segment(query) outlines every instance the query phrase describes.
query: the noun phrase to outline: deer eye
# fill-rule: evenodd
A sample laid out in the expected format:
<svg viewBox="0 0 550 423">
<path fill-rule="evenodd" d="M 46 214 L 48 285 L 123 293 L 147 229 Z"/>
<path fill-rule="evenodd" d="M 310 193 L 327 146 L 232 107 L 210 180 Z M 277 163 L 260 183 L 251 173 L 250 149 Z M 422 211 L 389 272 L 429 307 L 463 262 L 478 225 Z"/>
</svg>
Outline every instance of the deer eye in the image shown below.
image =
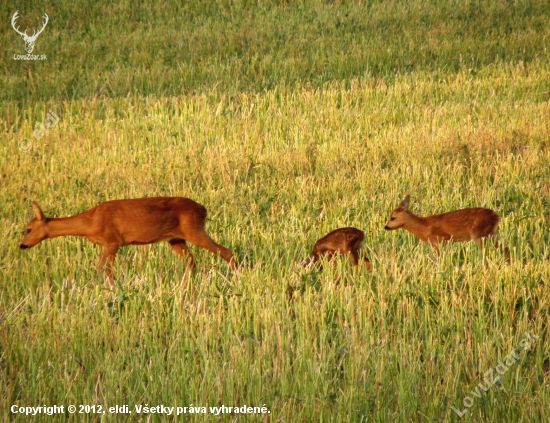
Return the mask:
<svg viewBox="0 0 550 423">
<path fill-rule="evenodd" d="M 27 234 L 31 232 L 31 229 L 27 229 L 26 232 Z"/>
<path fill-rule="evenodd" d="M 391 221 L 395 220 L 396 218 L 395 217 L 391 217 L 390 220 Z"/>
</svg>

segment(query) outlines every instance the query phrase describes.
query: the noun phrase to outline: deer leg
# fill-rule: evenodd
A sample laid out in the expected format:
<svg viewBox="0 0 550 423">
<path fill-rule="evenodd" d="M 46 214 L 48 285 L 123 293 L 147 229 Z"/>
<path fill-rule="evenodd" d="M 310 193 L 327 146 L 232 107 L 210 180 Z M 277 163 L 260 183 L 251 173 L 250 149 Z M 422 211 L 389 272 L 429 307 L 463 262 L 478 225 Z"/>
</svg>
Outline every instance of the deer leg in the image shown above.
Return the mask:
<svg viewBox="0 0 550 423">
<path fill-rule="evenodd" d="M 334 266 L 337 266 L 337 261 L 335 258 L 340 254 L 339 250 L 327 249 L 322 254 L 323 257 L 325 257 L 326 261 Z"/>
<path fill-rule="evenodd" d="M 510 264 L 511 262 L 511 256 L 509 247 L 502 247 L 498 241 L 496 235 L 492 235 L 491 238 L 492 239 L 496 249 L 500 251 L 505 255 L 507 263 Z"/>
<path fill-rule="evenodd" d="M 437 241 L 435 241 L 429 240 L 428 243 L 435 251 L 436 254 L 439 258 L 440 254 L 440 251 L 439 246 Z"/>
<path fill-rule="evenodd" d="M 119 247 L 116 245 L 108 245 L 104 247 L 104 250 L 98 261 L 98 268 L 100 271 L 105 270 L 105 275 L 109 281 L 113 279 L 112 269 L 116 256 Z"/>
<path fill-rule="evenodd" d="M 230 250 L 218 244 L 210 238 L 206 232 L 202 231 L 191 234 L 187 234 L 186 240 L 193 244 L 209 251 L 216 255 L 220 255 L 227 263 L 229 263 L 234 271 L 238 270 L 232 253 Z"/>
<path fill-rule="evenodd" d="M 321 256 L 322 255 L 316 252 L 311 254 L 303 265 L 302 267 L 307 268 L 305 267 L 314 268 L 318 268 L 322 267 L 320 263 L 319 263 Z"/>
<path fill-rule="evenodd" d="M 501 249 L 503 252 L 506 258 L 507 263 L 510 264 L 511 262 L 511 255 L 509 247 L 508 248 L 507 246 L 502 249 L 501 247 Z"/>
<path fill-rule="evenodd" d="M 366 257 L 363 258 L 364 263 L 367 268 L 367 269 L 369 272 L 372 271 L 372 265 L 370 260 Z"/>
<path fill-rule="evenodd" d="M 511 262 L 511 258 L 510 251 L 509 247 L 502 247 L 498 241 L 497 237 L 498 236 L 493 234 L 488 236 L 487 238 L 490 238 L 494 245 L 496 250 L 497 249 L 500 251 L 505 255 L 507 263 L 510 264 Z M 481 248 L 484 243 L 486 242 L 486 238 L 485 238 L 481 238 L 483 239 L 480 239 L 478 244 Z M 478 242 L 477 239 L 476 242 Z"/>
<path fill-rule="evenodd" d="M 357 267 L 359 262 L 359 255 L 357 249 L 352 249 L 350 252 L 350 258 L 353 265 L 353 266 Z"/>
<path fill-rule="evenodd" d="M 483 250 L 485 246 L 485 238 L 480 238 L 482 237 L 474 239 L 474 241 L 478 246 L 481 250 Z"/>
<path fill-rule="evenodd" d="M 359 252 L 357 249 L 352 249 L 350 252 L 350 256 L 352 263 L 357 269 L 358 272 L 359 270 L 359 264 L 362 263 L 366 266 L 369 273 L 372 269 L 371 261 L 366 257 L 360 257 Z"/>
<path fill-rule="evenodd" d="M 181 240 L 170 240 L 169 243 L 172 248 L 182 259 L 187 260 L 191 269 L 195 267 L 194 262 L 193 256 L 187 246 L 185 240 Z"/>
</svg>

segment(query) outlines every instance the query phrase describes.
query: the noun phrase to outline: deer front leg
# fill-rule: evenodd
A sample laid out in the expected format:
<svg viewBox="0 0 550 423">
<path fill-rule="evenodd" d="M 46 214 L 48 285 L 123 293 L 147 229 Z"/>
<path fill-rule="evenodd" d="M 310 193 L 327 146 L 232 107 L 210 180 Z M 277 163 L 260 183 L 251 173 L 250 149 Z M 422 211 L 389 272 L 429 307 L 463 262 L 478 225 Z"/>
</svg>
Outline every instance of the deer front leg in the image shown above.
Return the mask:
<svg viewBox="0 0 550 423">
<path fill-rule="evenodd" d="M 112 282 L 113 276 L 112 271 L 114 262 L 118 249 L 118 245 L 108 245 L 104 247 L 103 252 L 98 261 L 98 269 L 101 271 L 105 270 L 105 275 L 108 280 Z"/>
</svg>

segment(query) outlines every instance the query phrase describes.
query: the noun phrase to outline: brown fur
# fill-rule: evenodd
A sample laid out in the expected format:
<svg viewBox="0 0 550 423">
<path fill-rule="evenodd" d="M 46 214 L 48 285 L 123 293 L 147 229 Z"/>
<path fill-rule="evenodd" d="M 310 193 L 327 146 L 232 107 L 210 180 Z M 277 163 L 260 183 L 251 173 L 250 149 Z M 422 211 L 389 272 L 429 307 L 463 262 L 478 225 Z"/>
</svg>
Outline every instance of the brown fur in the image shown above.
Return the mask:
<svg viewBox="0 0 550 423">
<path fill-rule="evenodd" d="M 112 266 L 119 248 L 128 245 L 142 245 L 167 241 L 177 254 L 187 259 L 191 267 L 195 266 L 193 257 L 186 244 L 186 241 L 219 255 L 236 270 L 236 265 L 230 250 L 214 242 L 205 231 L 206 209 L 201 205 L 187 198 L 175 197 L 158 197 L 107 201 L 78 215 L 64 218 L 45 218 L 37 203 L 33 202 L 35 217 L 28 223 L 26 233 L 19 248 L 24 249 L 32 247 L 45 239 L 61 236 L 86 236 L 92 243 L 105 247 L 97 265 L 101 268 L 106 268 L 107 277 L 112 278 Z"/>
<path fill-rule="evenodd" d="M 341 228 L 334 230 L 318 240 L 314 246 L 311 257 L 313 263 L 317 263 L 323 255 L 331 258 L 338 254 L 349 255 L 353 266 L 358 266 L 359 262 L 359 253 L 358 251 L 365 237 L 364 231 L 354 228 Z M 366 258 L 364 260 L 369 270 L 371 270 L 371 262 Z"/>
<path fill-rule="evenodd" d="M 408 211 L 410 196 L 408 195 L 398 207 L 393 211 L 385 228 L 387 230 L 393 230 L 402 228 L 412 233 L 424 242 L 432 245 L 439 252 L 438 244 L 444 241 L 452 241 L 457 242 L 474 240 L 481 248 L 485 238 L 494 237 L 500 218 L 493 210 L 482 208 L 468 208 L 426 217 L 417 216 Z"/>
</svg>

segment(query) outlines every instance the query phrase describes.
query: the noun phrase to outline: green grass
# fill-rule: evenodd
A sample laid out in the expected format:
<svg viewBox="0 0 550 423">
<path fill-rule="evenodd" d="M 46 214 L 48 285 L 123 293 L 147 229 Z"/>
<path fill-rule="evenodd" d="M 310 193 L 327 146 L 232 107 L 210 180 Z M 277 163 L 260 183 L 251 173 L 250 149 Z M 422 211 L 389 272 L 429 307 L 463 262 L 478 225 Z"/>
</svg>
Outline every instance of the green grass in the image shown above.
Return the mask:
<svg viewBox="0 0 550 423">
<path fill-rule="evenodd" d="M 3 421 L 28 419 L 10 413 L 10 405 L 115 405 L 216 406 L 266 406 L 271 414 L 248 416 L 251 421 L 333 422 L 546 421 L 550 402 L 549 291 L 550 271 L 550 127 L 547 4 L 543 2 L 475 2 L 435 4 L 416 1 L 334 5 L 289 3 L 258 6 L 220 3 L 188 4 L 179 22 L 173 9 L 143 3 L 104 15 L 105 6 L 44 5 L 52 23 L 38 39 L 36 49 L 48 52 L 46 63 L 8 62 L 2 73 L 0 172 L 0 410 Z M 17 248 L 32 212 L 31 199 L 38 202 L 47 216 L 72 216 L 108 199 L 154 196 L 187 196 L 208 207 L 207 230 L 216 241 L 232 249 L 243 270 L 235 277 L 222 260 L 191 246 L 198 266 L 192 274 L 166 244 L 123 248 L 117 258 L 117 286 L 111 289 L 94 268 L 100 249 L 79 237 L 48 240 L 25 252 Z M 408 232 L 382 230 L 391 212 L 408 192 L 412 211 L 424 216 L 475 205 L 494 209 L 501 216 L 500 241 L 511 249 L 511 263 L 491 247 L 481 253 L 474 243 L 444 245 L 440 257 Z M 346 259 L 320 273 L 299 268 L 316 240 L 334 228 L 355 225 L 367 233 L 363 248 L 373 263 L 373 271 L 355 273 Z M 461 420 L 450 408 L 464 409 L 463 401 L 493 367 L 524 339 L 527 330 L 540 338 L 501 378 L 500 383 L 477 399 Z M 194 46 L 173 57 L 142 67 L 176 33 Z M 137 415 L 74 414 L 70 421 L 136 421 Z M 61 120 L 39 140 L 31 135 L 49 111 Z M 1 48 L 23 52 L 23 41 L 3 26 Z M 347 12 L 366 28 L 364 32 L 337 23 Z M 231 40 L 243 27 L 248 22 L 246 50 Z M 257 76 L 248 58 L 273 61 Z M 178 416 L 177 421 L 219 420 L 209 414 Z M 486 47 L 497 40 L 508 48 L 505 58 Z M 170 417 L 141 415 L 141 421 L 171 421 Z M 120 47 L 107 37 L 118 24 Z M 77 53 L 89 48 L 89 59 L 79 64 Z M 2 5 L 0 13 L 8 23 L 13 11 Z M 92 83 L 102 87 L 109 78 L 112 89 L 97 92 Z M 72 22 L 75 38 L 60 33 Z M 388 34 L 409 35 L 409 45 Z M 121 48 L 136 38 L 141 48 Z M 243 417 L 224 415 L 220 421 L 238 421 Z M 138 22 L 150 5 L 150 21 Z M 51 417 L 39 415 L 33 421 L 51 421 Z M 406 53 L 416 65 L 404 66 Z M 442 19 L 453 12 L 462 19 Z M 134 78 L 141 71 L 144 86 Z"/>
<path fill-rule="evenodd" d="M 51 21 L 36 42 L 35 54 L 47 54 L 48 59 L 37 63 L 12 60 L 14 54 L 24 54 L 23 41 L 9 25 L 16 6 L 0 6 L 0 55 L 7 58 L 0 72 L 0 100 L 21 103 L 44 100 L 140 96 L 162 96 L 196 94 L 215 92 L 224 93 L 254 92 L 284 87 L 291 89 L 305 85 L 320 89 L 327 82 L 357 79 L 380 78 L 392 81 L 395 76 L 421 70 L 447 75 L 463 70 L 477 71 L 498 63 L 527 64 L 538 60 L 547 66 L 550 49 L 550 4 L 540 0 L 498 1 L 383 1 L 361 2 L 197 1 L 139 2 L 126 0 L 121 2 L 80 1 L 76 3 L 49 1 L 36 4 L 29 1 L 18 2 L 20 28 L 40 28 L 42 14 L 48 13 Z"/>
</svg>

